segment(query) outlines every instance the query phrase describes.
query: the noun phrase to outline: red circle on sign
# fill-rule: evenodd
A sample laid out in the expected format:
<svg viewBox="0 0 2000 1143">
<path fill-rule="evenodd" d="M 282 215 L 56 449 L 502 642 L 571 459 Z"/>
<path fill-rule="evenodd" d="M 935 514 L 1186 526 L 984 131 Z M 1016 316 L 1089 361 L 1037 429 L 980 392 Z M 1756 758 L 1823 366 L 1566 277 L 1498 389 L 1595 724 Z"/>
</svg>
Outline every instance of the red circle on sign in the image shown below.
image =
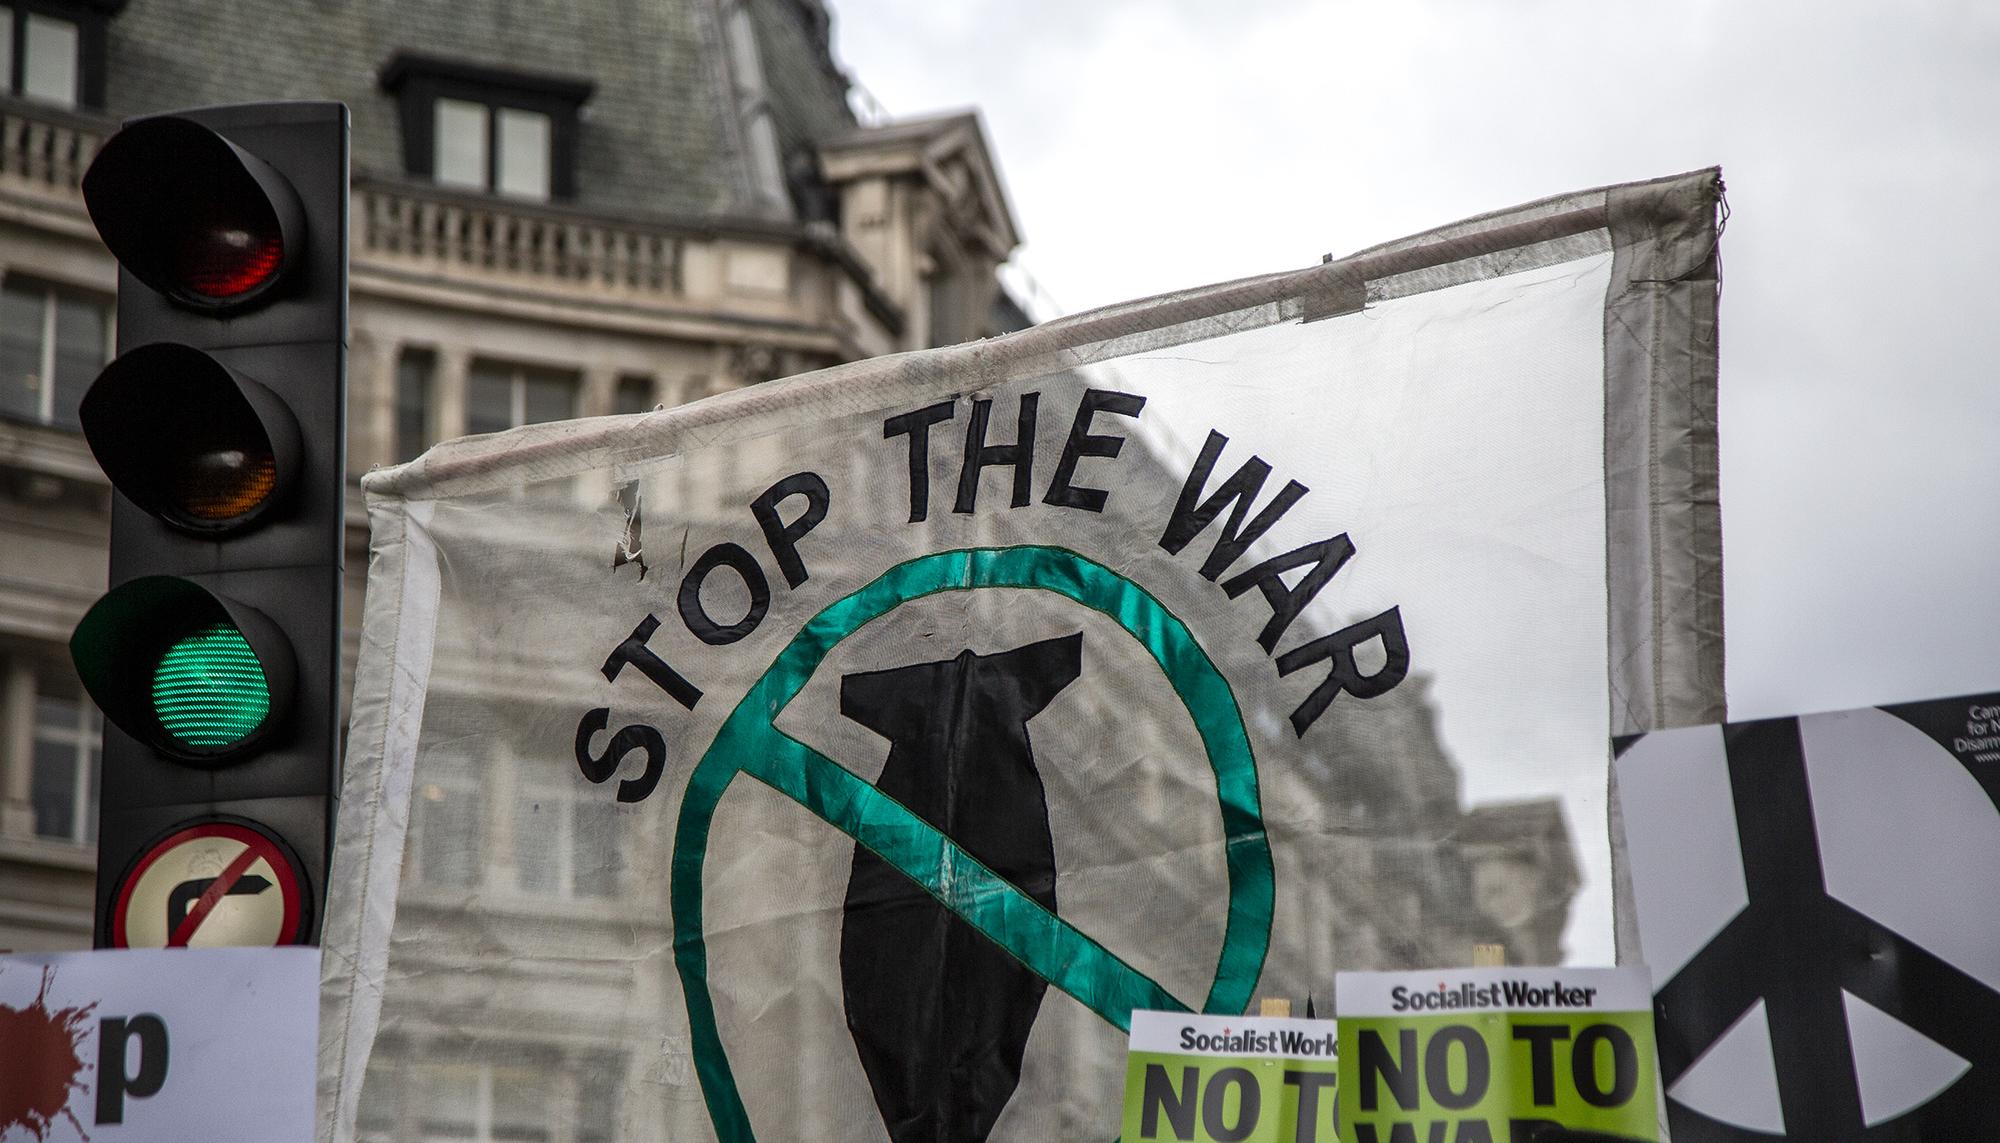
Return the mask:
<svg viewBox="0 0 2000 1143">
<path fill-rule="evenodd" d="M 280 841 L 250 824 L 218 820 L 211 820 L 179 828 L 150 845 L 123 878 L 114 908 L 111 948 L 128 948 L 128 914 L 134 892 L 144 874 L 160 858 L 181 845 L 204 838 L 219 837 L 240 842 L 246 846 L 245 856 L 265 861 L 275 874 L 282 904 L 282 918 L 275 946 L 304 944 L 305 933 L 302 878 L 295 862 Z"/>
</svg>

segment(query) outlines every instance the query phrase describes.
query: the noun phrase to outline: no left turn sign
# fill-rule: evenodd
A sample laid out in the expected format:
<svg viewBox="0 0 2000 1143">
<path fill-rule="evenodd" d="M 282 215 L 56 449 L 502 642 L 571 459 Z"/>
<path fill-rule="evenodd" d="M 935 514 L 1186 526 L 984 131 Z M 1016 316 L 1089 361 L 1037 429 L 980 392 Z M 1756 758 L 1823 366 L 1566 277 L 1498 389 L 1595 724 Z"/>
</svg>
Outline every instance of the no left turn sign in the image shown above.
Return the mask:
<svg viewBox="0 0 2000 1143">
<path fill-rule="evenodd" d="M 179 827 L 149 846 L 132 866 L 118 889 L 113 917 L 112 946 L 120 948 L 209 947 L 269 947 L 303 943 L 310 924 L 304 882 L 297 861 L 277 839 L 244 822 L 214 820 Z"/>
</svg>

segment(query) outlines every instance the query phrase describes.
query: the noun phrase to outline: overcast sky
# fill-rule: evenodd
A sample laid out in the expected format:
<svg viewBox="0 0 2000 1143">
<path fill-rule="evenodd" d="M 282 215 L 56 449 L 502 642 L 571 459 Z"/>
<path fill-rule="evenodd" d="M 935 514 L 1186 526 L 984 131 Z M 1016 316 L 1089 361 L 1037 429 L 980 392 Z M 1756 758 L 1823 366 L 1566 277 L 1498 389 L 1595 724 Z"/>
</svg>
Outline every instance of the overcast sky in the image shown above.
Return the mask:
<svg viewBox="0 0 2000 1143">
<path fill-rule="evenodd" d="M 1017 257 L 1066 312 L 1192 285 L 1308 264 L 1463 217 L 1564 191 L 1721 164 L 1733 213 L 1723 247 L 1721 418 L 1729 699 L 1735 719 L 2000 689 L 2000 312 L 2000 226 L 2000 4 L 1965 3 L 1476 0 L 834 0 L 836 53 L 860 84 L 897 117 L 976 105 L 983 113 L 1027 243 Z"/>
</svg>

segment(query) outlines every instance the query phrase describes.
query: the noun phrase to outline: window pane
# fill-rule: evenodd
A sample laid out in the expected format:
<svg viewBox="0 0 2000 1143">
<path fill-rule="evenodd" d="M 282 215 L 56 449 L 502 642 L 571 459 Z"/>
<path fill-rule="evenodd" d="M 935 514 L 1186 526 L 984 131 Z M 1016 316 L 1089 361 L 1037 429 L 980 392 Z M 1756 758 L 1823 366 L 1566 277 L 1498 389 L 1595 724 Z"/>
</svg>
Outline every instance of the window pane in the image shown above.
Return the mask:
<svg viewBox="0 0 2000 1143">
<path fill-rule="evenodd" d="M 34 745 L 31 797 L 35 820 L 35 831 L 38 836 L 68 840 L 78 840 L 75 818 L 77 807 L 77 751 L 75 745 L 38 741 Z"/>
<path fill-rule="evenodd" d="M 487 109 L 483 104 L 442 98 L 437 101 L 434 121 L 435 181 L 444 185 L 485 189 L 488 184 L 488 134 Z"/>
<path fill-rule="evenodd" d="M 622 1066 L 616 1059 L 596 1059 L 585 1065 L 579 1076 L 578 1091 L 578 1107 L 575 1125 L 576 1143 L 613 1143 Z"/>
<path fill-rule="evenodd" d="M 42 340 L 46 291 L 42 288 L 11 283 L 0 289 L 0 413 L 30 419 L 39 420 Z"/>
<path fill-rule="evenodd" d="M 78 699 L 41 693 L 35 700 L 30 797 L 37 835 L 82 843 L 94 840 L 96 816 L 95 797 L 99 721 L 93 708 L 85 707 Z"/>
<path fill-rule="evenodd" d="M 572 375 L 542 371 L 524 371 L 523 380 L 525 386 L 524 423 L 536 423 L 567 419 L 575 416 L 577 382 Z"/>
<path fill-rule="evenodd" d="M 518 886 L 523 892 L 561 895 L 560 879 L 562 874 L 558 849 L 564 830 L 563 816 L 568 807 L 560 796 L 531 790 L 518 797 L 514 822 L 514 862 Z"/>
<path fill-rule="evenodd" d="M 930 345 L 937 346 L 956 344 L 971 335 L 965 327 L 964 315 L 966 293 L 961 275 L 948 269 L 940 269 L 931 276 L 929 288 Z"/>
<path fill-rule="evenodd" d="M 398 1099 L 402 1076 L 399 1058 L 403 1053 L 385 1048 L 379 1041 L 367 1064 L 356 1125 L 363 1138 L 374 1136 L 389 1137 L 396 1127 Z"/>
<path fill-rule="evenodd" d="M 79 713 L 75 699 L 41 693 L 36 697 L 35 712 L 35 737 L 72 742 L 76 738 Z"/>
<path fill-rule="evenodd" d="M 507 367 L 476 361 L 471 367 L 468 382 L 467 417 L 466 431 L 471 434 L 490 433 L 514 427 L 512 394 L 513 390 L 513 370 Z"/>
<path fill-rule="evenodd" d="M 98 839 L 100 814 L 99 799 L 100 762 L 97 751 L 93 748 L 88 755 L 87 771 L 84 777 L 85 783 L 82 790 L 84 817 L 81 835 L 76 838 L 79 844 L 94 845 Z"/>
<path fill-rule="evenodd" d="M 423 451 L 430 439 L 430 410 L 435 358 L 431 352 L 420 350 L 404 350 L 398 363 L 395 392 L 395 422 L 394 459 L 400 462 L 412 459 Z"/>
<path fill-rule="evenodd" d="M 466 787 L 448 787 L 434 783 L 421 786 L 417 791 L 415 825 L 418 864 L 423 882 L 434 885 L 463 888 L 477 884 L 481 867 L 478 790 Z"/>
<path fill-rule="evenodd" d="M 542 1143 L 550 1138 L 549 1126 L 551 1108 L 555 1101 L 552 1078 L 548 1072 L 514 1068 L 494 1068 L 492 1081 L 493 1101 L 493 1119 L 492 1136 L 496 1143 Z"/>
<path fill-rule="evenodd" d="M 589 796 L 599 791 L 592 790 L 581 796 L 574 807 L 572 852 L 573 880 L 572 895 L 581 898 L 613 897 L 617 895 L 622 863 L 620 840 L 620 818 L 614 801 Z"/>
<path fill-rule="evenodd" d="M 499 142 L 498 191 L 503 194 L 543 201 L 549 197 L 551 164 L 550 152 L 551 124 L 548 115 L 511 108 L 499 108 Z"/>
<path fill-rule="evenodd" d="M 618 378 L 616 385 L 614 411 L 621 414 L 647 412 L 656 407 L 652 377 L 640 375 L 626 375 Z"/>
<path fill-rule="evenodd" d="M 75 106 L 77 95 L 78 55 L 79 36 L 77 24 L 38 14 L 30 13 L 26 20 L 24 81 L 23 92 L 28 96 L 66 106 Z"/>
<path fill-rule="evenodd" d="M 477 1133 L 480 1098 L 478 1073 L 468 1066 L 428 1065 L 416 1069 L 408 1096 L 422 1108 L 422 1127 L 426 1138 L 473 1138 Z"/>
<path fill-rule="evenodd" d="M 52 422 L 69 427 L 78 426 L 77 410 L 83 395 L 106 363 L 105 351 L 108 333 L 109 309 L 103 304 L 89 300 L 57 295 L 56 300 L 56 346 Z"/>
</svg>

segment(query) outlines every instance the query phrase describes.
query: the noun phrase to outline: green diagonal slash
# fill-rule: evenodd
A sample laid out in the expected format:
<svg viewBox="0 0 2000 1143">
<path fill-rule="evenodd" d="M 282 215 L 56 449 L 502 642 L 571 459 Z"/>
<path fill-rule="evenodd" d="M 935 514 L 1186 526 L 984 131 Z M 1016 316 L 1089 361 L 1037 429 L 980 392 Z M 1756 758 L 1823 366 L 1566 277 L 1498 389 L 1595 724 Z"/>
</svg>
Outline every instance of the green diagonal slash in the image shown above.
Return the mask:
<svg viewBox="0 0 2000 1143">
<path fill-rule="evenodd" d="M 1134 1009 L 1186 1010 L 1189 1006 L 964 852 L 954 842 L 892 798 L 830 759 L 775 729 L 775 720 L 840 641 L 906 602 L 940 593 L 998 587 L 1052 591 L 1108 616 L 1141 643 L 1163 672 L 1192 717 L 1215 776 L 1226 847 L 1229 904 L 1223 945 L 1203 1012 L 1234 1014 L 1247 1009 L 1268 949 L 1274 902 L 1273 865 L 1262 819 L 1254 757 L 1229 685 L 1178 618 L 1136 584 L 1078 553 L 1054 547 L 1024 546 L 945 552 L 905 561 L 809 620 L 733 710 L 687 781 L 674 840 L 670 896 L 676 961 L 689 1017 L 696 1067 L 716 1135 L 726 1143 L 752 1143 L 754 1136 L 715 1023 L 704 935 L 703 870 L 714 813 L 732 781 L 743 773 L 784 793 L 894 866 L 1033 971 L 1123 1032 Z"/>
</svg>

